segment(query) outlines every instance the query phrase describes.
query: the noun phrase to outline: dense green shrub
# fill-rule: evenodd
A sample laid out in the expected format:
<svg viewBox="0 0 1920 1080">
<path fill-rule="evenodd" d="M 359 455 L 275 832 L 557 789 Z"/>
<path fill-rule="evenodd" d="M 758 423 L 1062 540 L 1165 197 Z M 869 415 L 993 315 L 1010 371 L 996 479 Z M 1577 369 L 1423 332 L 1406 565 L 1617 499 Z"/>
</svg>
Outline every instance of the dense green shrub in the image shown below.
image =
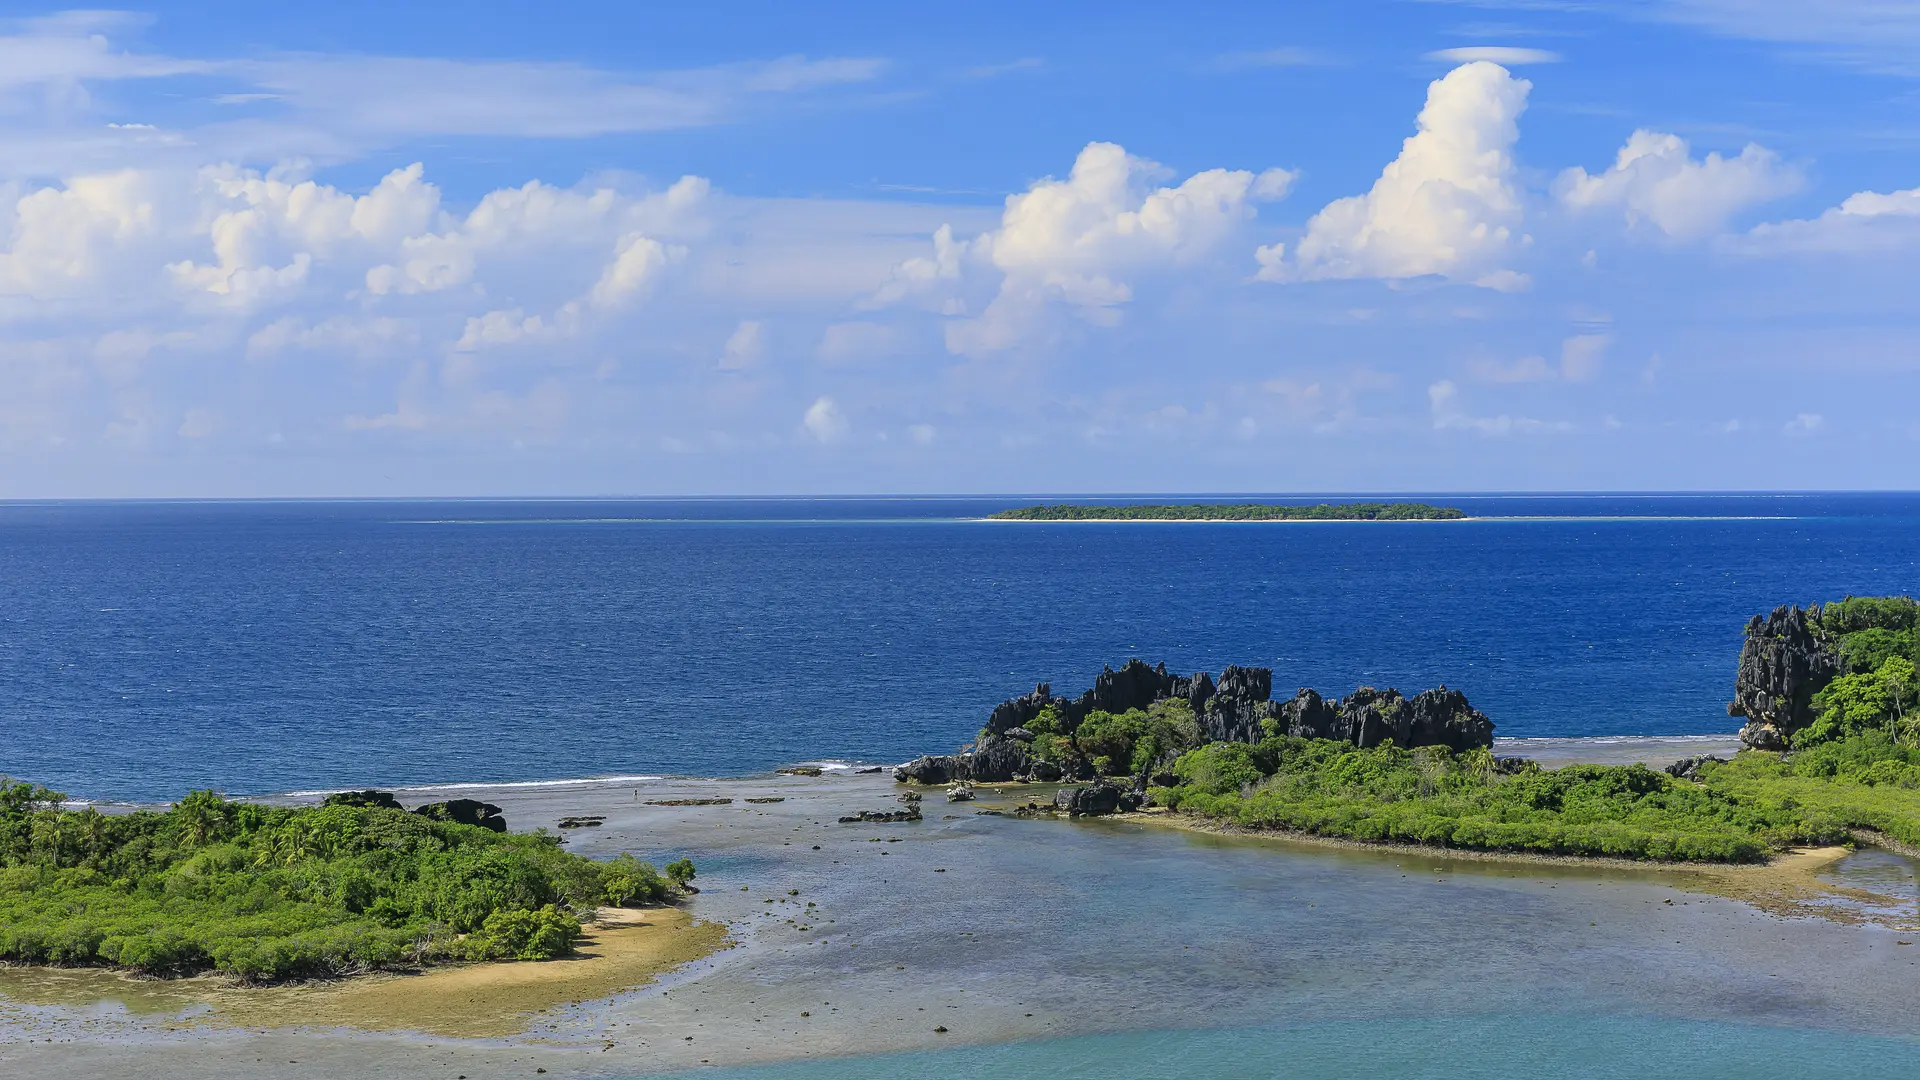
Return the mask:
<svg viewBox="0 0 1920 1080">
<path fill-rule="evenodd" d="M 1840 675 L 1812 697 L 1813 722 L 1793 735 L 1795 746 L 1803 747 L 1875 732 L 1884 732 L 1891 738 L 1911 744 L 1914 740 L 1916 696 L 1920 696 L 1920 685 L 1913 662 L 1901 656 L 1889 656 L 1872 671 Z"/>
<path fill-rule="evenodd" d="M 1188 702 L 1182 699 L 1162 699 L 1146 710 L 1133 709 L 1118 715 L 1097 710 L 1089 712 L 1072 734 L 1073 751 L 1093 764 L 1100 775 L 1138 775 L 1172 759 L 1201 742 L 1201 733 Z"/>
<path fill-rule="evenodd" d="M 546 834 L 503 834 L 372 804 L 287 808 L 232 802 L 210 792 L 194 792 L 167 811 L 111 815 L 62 809 L 63 796 L 42 787 L 0 780 L 0 960 L 63 965 L 110 964 L 154 974 L 181 974 L 212 969 L 247 979 L 306 977 L 483 957 L 537 958 L 565 953 L 581 930 L 578 915 L 602 903 L 639 904 L 668 900 L 692 873 L 666 877 L 628 855 L 606 864 L 572 855 Z"/>
<path fill-rule="evenodd" d="M 1836 638 L 1865 630 L 1907 631 L 1920 627 L 1920 604 L 1910 597 L 1850 597 L 1840 601 L 1828 603 L 1819 608 L 1819 627 L 1824 634 Z"/>
<path fill-rule="evenodd" d="M 624 854 L 616 857 L 608 866 L 605 873 L 603 891 L 606 902 L 618 906 L 632 906 L 661 902 L 669 896 L 675 886 L 684 885 L 684 881 L 671 882 L 660 874 L 651 863 L 638 861 L 632 856 Z"/>
<path fill-rule="evenodd" d="M 1391 745 L 1361 750 L 1340 742 L 1275 737 L 1257 745 L 1214 743 L 1183 755 L 1174 767 L 1181 784 L 1155 793 L 1162 805 L 1250 827 L 1287 829 L 1366 841 L 1415 843 L 1468 849 L 1667 860 L 1738 862 L 1758 860 L 1785 844 L 1843 842 L 1850 827 L 1884 828 L 1890 816 L 1903 812 L 1920 822 L 1920 791 L 1901 787 L 1899 799 L 1809 798 L 1798 789 L 1821 781 L 1794 779 L 1789 790 L 1755 788 L 1744 771 L 1709 768 L 1705 784 L 1679 780 L 1641 766 L 1575 765 L 1549 771 L 1530 765 L 1501 769 L 1485 749 L 1455 754 L 1437 746 L 1408 751 Z M 1876 784 L 1920 783 L 1920 765 L 1857 745 L 1845 759 L 1852 789 L 1869 790 Z M 1795 775 L 1768 755 L 1743 755 L 1762 758 L 1784 778 Z"/>
<path fill-rule="evenodd" d="M 1843 672 L 1855 674 L 1871 672 L 1880 667 L 1889 659 L 1900 658 L 1913 662 L 1920 662 L 1920 632 L 1913 629 L 1895 630 L 1876 627 L 1855 631 L 1839 638 L 1837 648 Z"/>
<path fill-rule="evenodd" d="M 529 960 L 551 959 L 569 953 L 581 932 L 580 920 L 548 904 L 537 909 L 517 908 L 500 909 L 488 916 L 476 938 L 475 953 L 484 957 Z"/>
</svg>

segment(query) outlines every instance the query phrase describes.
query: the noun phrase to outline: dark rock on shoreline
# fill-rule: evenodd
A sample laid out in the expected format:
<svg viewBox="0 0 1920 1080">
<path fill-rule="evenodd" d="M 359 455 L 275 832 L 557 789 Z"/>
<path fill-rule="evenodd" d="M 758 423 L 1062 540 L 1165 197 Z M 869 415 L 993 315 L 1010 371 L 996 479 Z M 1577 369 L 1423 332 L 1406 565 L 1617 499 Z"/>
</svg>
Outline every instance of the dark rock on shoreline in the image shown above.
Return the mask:
<svg viewBox="0 0 1920 1080">
<path fill-rule="evenodd" d="M 1733 700 L 1728 706 L 1729 715 L 1747 719 L 1739 735 L 1744 744 L 1755 749 L 1787 750 L 1793 733 L 1813 722 L 1810 700 L 1840 673 L 1839 656 L 1818 630 L 1819 609 L 1782 606 L 1763 617 L 1756 615 L 1748 624 L 1739 663 Z"/>
<path fill-rule="evenodd" d="M 1663 771 L 1674 778 L 1696 781 L 1701 780 L 1700 771 L 1701 767 L 1710 763 L 1724 763 L 1727 759 L 1712 755 L 1705 755 L 1681 759 L 1666 766 Z"/>
<path fill-rule="evenodd" d="M 1141 804 L 1141 796 L 1134 790 L 1103 779 L 1088 786 L 1063 789 L 1055 794 L 1054 808 L 1071 816 L 1091 816 L 1135 811 Z"/>
<path fill-rule="evenodd" d="M 1030 760 L 1028 745 L 1015 739 L 995 736 L 983 738 L 974 750 L 948 755 L 923 756 L 896 768 L 894 772 L 896 781 L 929 785 L 944 785 L 962 781 L 983 782 L 1007 782 L 1027 773 Z"/>
<path fill-rule="evenodd" d="M 430 818 L 475 826 L 503 833 L 508 830 L 501 813 L 501 808 L 492 804 L 469 799 L 456 799 L 418 806 L 411 812 Z"/>
<path fill-rule="evenodd" d="M 321 805 L 330 806 L 368 807 L 400 810 L 404 808 L 391 792 L 369 789 L 356 791 L 336 792 L 325 796 Z"/>
</svg>

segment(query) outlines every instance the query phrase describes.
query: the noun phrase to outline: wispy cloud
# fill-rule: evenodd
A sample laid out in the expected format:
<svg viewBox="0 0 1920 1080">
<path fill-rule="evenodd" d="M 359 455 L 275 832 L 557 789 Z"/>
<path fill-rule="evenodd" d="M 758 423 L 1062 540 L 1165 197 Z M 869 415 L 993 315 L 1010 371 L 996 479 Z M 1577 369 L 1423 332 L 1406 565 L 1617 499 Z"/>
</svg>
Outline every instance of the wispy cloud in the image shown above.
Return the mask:
<svg viewBox="0 0 1920 1080">
<path fill-rule="evenodd" d="M 1438 50 L 1425 54 L 1425 59 L 1455 64 L 1486 61 L 1508 66 L 1557 63 L 1565 58 L 1559 53 L 1543 49 L 1506 46 L 1468 46 Z"/>
<path fill-rule="evenodd" d="M 1216 57 L 1211 66 L 1219 71 L 1238 71 L 1270 68 L 1335 66 L 1338 62 L 1332 55 L 1319 50 L 1294 45 L 1261 50 L 1232 52 Z"/>
<path fill-rule="evenodd" d="M 10 132 L 15 146 L 26 140 L 49 152 L 65 144 L 71 157 L 94 166 L 109 164 L 114 152 L 134 163 L 152 146 L 100 143 L 99 122 L 146 123 L 149 117 L 123 114 L 138 106 L 117 98 L 118 116 L 100 116 L 87 87 L 93 84 L 192 79 L 190 97 L 206 111 L 162 126 L 211 154 L 232 157 L 303 156 L 337 158 L 415 138 L 445 136 L 568 138 L 683 129 L 729 122 L 773 100 L 874 82 L 889 69 L 881 58 L 789 56 L 668 71 L 617 70 L 564 62 L 318 53 L 271 53 L 249 57 L 168 55 L 127 45 L 117 35 L 137 33 L 141 21 L 97 12 L 0 23 L 0 108 L 32 121 Z"/>
<path fill-rule="evenodd" d="M 981 65 L 965 69 L 962 73 L 967 79 L 990 79 L 1008 75 L 1040 71 L 1045 69 L 1046 65 L 1045 61 L 1038 57 L 1026 57 L 1001 63 Z"/>
<path fill-rule="evenodd" d="M 1719 36 L 1798 47 L 1808 58 L 1894 75 L 1920 78 L 1920 4 L 1897 0 L 1595 0 L 1425 0 L 1488 10 L 1593 13 L 1632 19 L 1689 25 Z"/>
</svg>

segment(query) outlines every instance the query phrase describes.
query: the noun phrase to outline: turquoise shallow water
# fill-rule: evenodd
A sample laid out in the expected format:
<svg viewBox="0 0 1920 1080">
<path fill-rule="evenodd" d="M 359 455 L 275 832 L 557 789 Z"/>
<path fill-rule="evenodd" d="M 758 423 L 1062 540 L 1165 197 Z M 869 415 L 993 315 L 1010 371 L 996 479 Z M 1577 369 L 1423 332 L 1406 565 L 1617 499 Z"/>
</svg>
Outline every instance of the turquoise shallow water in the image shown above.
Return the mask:
<svg viewBox="0 0 1920 1080">
<path fill-rule="evenodd" d="M 517 829 L 550 828 L 564 815 L 602 814 L 605 825 L 569 834 L 569 849 L 595 857 L 629 850 L 660 859 L 691 852 L 701 866 L 694 915 L 728 924 L 739 946 L 634 994 L 552 1008 L 514 1039 L 480 1041 L 328 1031 L 207 1031 L 105 1005 L 81 1014 L 0 1008 L 0 1078 L 173 1080 L 337 1080 L 342 1077 L 572 1077 L 711 1076 L 749 1080 L 968 1078 L 1052 1080 L 1180 1077 L 1389 1078 L 1673 1077 L 1757 1080 L 1920 1076 L 1920 946 L 1913 930 L 1772 915 L 1732 900 L 1686 890 L 1675 874 L 1638 867 L 1476 860 L 1439 852 L 1354 849 L 1195 833 L 1140 822 L 1029 820 L 975 814 L 1009 797 L 991 791 L 969 805 L 927 797 L 925 820 L 895 825 L 840 824 L 848 812 L 899 806 L 886 777 L 851 775 L 481 789 Z M 1917 926 L 1914 863 L 1869 850 L 1829 868 L 1832 880 L 1883 894 L 1900 927 Z M 718 795 L 733 803 L 658 807 L 647 800 Z"/>
<path fill-rule="evenodd" d="M 1290 1027 L 1129 1033 L 739 1069 L 703 1069 L 696 1074 L 711 1080 L 886 1080 L 926 1077 L 1043 1077 L 1053 1080 L 1159 1080 L 1169 1077 L 1411 1080 L 1512 1080 L 1535 1077 L 1637 1078 L 1682 1076 L 1691 1080 L 1798 1080 L 1920 1076 L 1920 1041 L 1817 1031 L 1627 1017 L 1538 1015 L 1321 1023 Z"/>
</svg>

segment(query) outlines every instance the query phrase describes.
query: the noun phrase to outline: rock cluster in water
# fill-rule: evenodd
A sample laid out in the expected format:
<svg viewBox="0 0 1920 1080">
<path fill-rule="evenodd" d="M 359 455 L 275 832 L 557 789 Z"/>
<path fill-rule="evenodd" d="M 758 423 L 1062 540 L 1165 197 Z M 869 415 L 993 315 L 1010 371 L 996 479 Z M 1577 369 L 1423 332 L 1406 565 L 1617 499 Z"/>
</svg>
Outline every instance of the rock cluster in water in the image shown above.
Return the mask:
<svg viewBox="0 0 1920 1080">
<path fill-rule="evenodd" d="M 1831 642 L 1819 630 L 1819 609 L 1781 606 L 1764 616 L 1755 615 L 1748 624 L 1738 667 L 1733 701 L 1727 706 L 1729 715 L 1747 719 L 1739 734 L 1742 743 L 1759 750 L 1786 750 L 1793 733 L 1813 722 L 1811 699 L 1840 673 L 1841 662 Z"/>
<path fill-rule="evenodd" d="M 1075 699 L 1054 696 L 1045 682 L 1031 693 L 1002 703 L 993 710 L 974 748 L 957 754 L 923 756 L 894 769 L 897 781 L 933 785 L 962 781 L 1001 782 L 1020 778 L 1044 782 L 1093 779 L 1091 775 L 1065 776 L 1057 765 L 1032 759 L 1028 747 L 1034 736 L 1026 727 L 1050 707 L 1076 723 L 1094 711 L 1117 714 L 1176 698 L 1186 700 L 1205 740 L 1256 743 L 1272 731 L 1297 737 L 1331 739 L 1369 748 L 1390 740 L 1401 747 L 1444 746 L 1457 750 L 1491 746 L 1494 724 L 1458 691 L 1440 687 L 1406 698 L 1393 689 L 1361 688 L 1345 698 L 1331 701 L 1306 688 L 1284 703 L 1271 700 L 1272 670 L 1229 666 L 1216 679 L 1205 671 L 1190 677 L 1170 674 L 1164 664 L 1150 666 L 1135 658 L 1118 669 L 1105 668 L 1090 689 Z"/>
</svg>

